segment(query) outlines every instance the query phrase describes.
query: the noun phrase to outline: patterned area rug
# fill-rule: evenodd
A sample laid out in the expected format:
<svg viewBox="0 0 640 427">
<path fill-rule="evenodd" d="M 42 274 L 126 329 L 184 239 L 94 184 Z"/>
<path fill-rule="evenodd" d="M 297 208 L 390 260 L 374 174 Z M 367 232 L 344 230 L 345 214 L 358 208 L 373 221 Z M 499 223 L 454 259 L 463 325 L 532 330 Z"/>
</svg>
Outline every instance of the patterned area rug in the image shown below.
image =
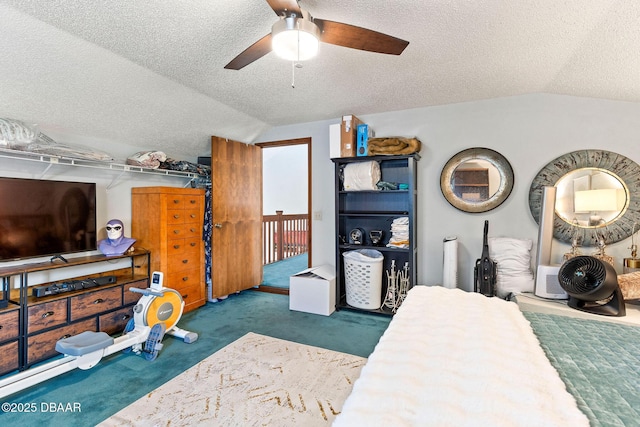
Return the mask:
<svg viewBox="0 0 640 427">
<path fill-rule="evenodd" d="M 100 426 L 169 426 L 192 425 L 257 426 L 329 426 L 340 411 L 344 402 L 367 359 L 360 357 L 256 334 L 248 333 L 101 423 Z"/>
</svg>

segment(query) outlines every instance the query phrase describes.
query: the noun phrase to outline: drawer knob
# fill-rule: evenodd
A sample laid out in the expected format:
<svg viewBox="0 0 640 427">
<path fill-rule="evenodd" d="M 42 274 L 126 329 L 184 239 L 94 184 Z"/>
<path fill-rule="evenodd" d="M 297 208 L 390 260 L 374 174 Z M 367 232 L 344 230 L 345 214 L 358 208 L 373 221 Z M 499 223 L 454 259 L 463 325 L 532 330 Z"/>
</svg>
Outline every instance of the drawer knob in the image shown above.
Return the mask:
<svg viewBox="0 0 640 427">
<path fill-rule="evenodd" d="M 175 199 L 173 200 L 174 204 L 179 204 L 179 199 Z"/>
<path fill-rule="evenodd" d="M 105 301 L 101 298 L 96 299 L 93 303 L 94 304 L 99 304 L 104 302 Z"/>
<path fill-rule="evenodd" d="M 188 294 L 183 294 L 185 295 L 181 295 L 183 299 L 183 300 L 187 300 L 188 298 Z"/>
<path fill-rule="evenodd" d="M 54 315 L 54 311 L 49 311 L 42 314 L 41 318 L 43 318 L 43 319 L 48 317 Z"/>
<path fill-rule="evenodd" d="M 180 248 L 180 246 L 181 245 L 177 244 L 173 246 L 175 250 L 176 249 Z"/>
<path fill-rule="evenodd" d="M 214 227 L 218 228 L 222 228 L 222 224 L 220 223 L 216 223 L 215 222 Z"/>
<path fill-rule="evenodd" d="M 174 234 L 178 234 L 181 232 L 178 230 L 174 230 Z"/>
<path fill-rule="evenodd" d="M 195 247 L 196 245 L 196 243 L 195 242 L 191 242 L 190 245 L 190 246 Z"/>
<path fill-rule="evenodd" d="M 67 334 L 63 335 L 60 339 L 65 339 L 71 337 L 71 334 Z"/>
<path fill-rule="evenodd" d="M 196 217 L 196 215 L 195 214 L 191 214 L 190 217 L 195 219 Z"/>
<path fill-rule="evenodd" d="M 172 216 L 176 219 L 179 219 L 180 217 L 180 215 L 178 214 L 174 214 L 174 216 Z"/>
<path fill-rule="evenodd" d="M 194 228 L 190 228 L 190 232 L 192 232 L 192 233 L 196 231 L 196 229 Z"/>
<path fill-rule="evenodd" d="M 181 279 L 184 281 L 188 281 L 189 277 L 188 279 L 188 276 L 184 277 Z"/>
<path fill-rule="evenodd" d="M 126 314 L 122 315 L 121 321 L 122 320 L 128 320 L 131 316 L 127 314 Z"/>
<path fill-rule="evenodd" d="M 182 259 L 183 264 L 186 264 L 190 261 L 188 259 L 184 259 L 183 261 Z"/>
<path fill-rule="evenodd" d="M 193 199 L 191 199 L 190 202 L 191 204 L 195 204 L 197 201 Z"/>
</svg>

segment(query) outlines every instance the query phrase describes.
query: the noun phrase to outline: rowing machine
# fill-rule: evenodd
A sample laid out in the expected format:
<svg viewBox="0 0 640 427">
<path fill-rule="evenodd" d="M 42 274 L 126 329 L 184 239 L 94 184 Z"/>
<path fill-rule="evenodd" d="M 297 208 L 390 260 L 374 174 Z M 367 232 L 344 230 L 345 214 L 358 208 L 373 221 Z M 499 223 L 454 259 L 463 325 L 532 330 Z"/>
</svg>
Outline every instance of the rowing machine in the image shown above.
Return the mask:
<svg viewBox="0 0 640 427">
<path fill-rule="evenodd" d="M 99 363 L 102 358 L 120 351 L 139 353 L 147 360 L 151 361 L 155 359 L 162 348 L 162 338 L 167 334 L 180 338 L 186 343 L 194 343 L 198 338 L 198 334 L 176 327 L 183 312 L 184 302 L 180 294 L 175 290 L 163 287 L 163 274 L 154 271 L 150 288 L 144 289 L 130 288 L 130 291 L 143 295 L 133 309 L 134 317 L 128 322 L 122 335 L 115 339 L 104 332 L 86 331 L 74 336 L 59 340 L 54 347 L 63 357 L 29 369 L 0 380 L 0 399 L 77 368 L 87 370 Z"/>
</svg>

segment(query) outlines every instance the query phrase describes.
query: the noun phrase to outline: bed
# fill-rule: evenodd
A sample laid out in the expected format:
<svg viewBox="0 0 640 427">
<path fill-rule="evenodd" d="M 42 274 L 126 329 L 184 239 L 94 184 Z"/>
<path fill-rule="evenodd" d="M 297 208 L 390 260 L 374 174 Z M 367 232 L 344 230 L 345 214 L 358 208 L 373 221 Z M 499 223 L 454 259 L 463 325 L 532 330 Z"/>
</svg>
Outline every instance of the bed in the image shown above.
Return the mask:
<svg viewBox="0 0 640 427">
<path fill-rule="evenodd" d="M 640 327 L 539 313 L 522 313 L 516 303 L 455 289 L 439 287 L 417 286 L 412 288 L 364 367 L 333 426 L 539 426 L 638 425 L 640 421 Z"/>
</svg>

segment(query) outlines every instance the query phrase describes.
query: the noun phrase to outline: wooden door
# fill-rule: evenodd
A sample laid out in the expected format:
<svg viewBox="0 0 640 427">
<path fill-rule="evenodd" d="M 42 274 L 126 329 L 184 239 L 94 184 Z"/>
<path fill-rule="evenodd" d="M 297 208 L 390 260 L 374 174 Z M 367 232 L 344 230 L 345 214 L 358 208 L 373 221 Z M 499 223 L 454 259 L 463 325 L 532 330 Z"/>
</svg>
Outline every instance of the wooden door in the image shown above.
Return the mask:
<svg viewBox="0 0 640 427">
<path fill-rule="evenodd" d="M 260 147 L 212 136 L 212 221 L 214 225 L 212 231 L 212 298 L 220 297 L 259 285 L 262 281 L 262 254 L 261 250 L 262 216 L 262 153 Z"/>
</svg>

